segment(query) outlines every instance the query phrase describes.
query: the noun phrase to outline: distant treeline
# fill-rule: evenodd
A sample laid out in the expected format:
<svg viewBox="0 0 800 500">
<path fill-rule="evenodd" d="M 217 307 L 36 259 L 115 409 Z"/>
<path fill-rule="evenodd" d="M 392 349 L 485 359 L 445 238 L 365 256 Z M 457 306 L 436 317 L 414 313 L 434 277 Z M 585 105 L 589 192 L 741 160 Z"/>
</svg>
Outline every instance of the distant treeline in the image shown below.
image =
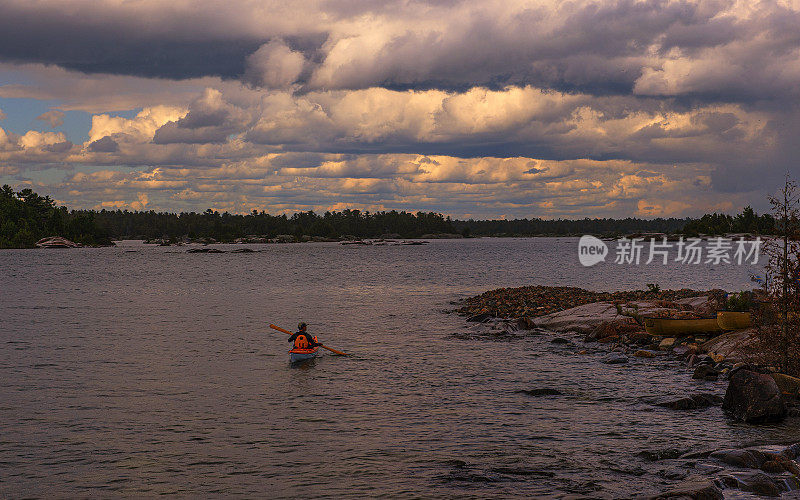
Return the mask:
<svg viewBox="0 0 800 500">
<path fill-rule="evenodd" d="M 532 219 L 496 220 L 479 220 L 453 221 L 454 226 L 458 232 L 476 236 L 517 236 L 593 234 L 609 236 L 635 233 L 652 232 L 674 233 L 682 229 L 691 219 L 664 218 L 648 219 L 627 218 L 623 219 L 592 219 L 588 218 L 574 220 L 564 219 L 548 220 L 536 218 Z"/>
<path fill-rule="evenodd" d="M 698 219 L 686 218 L 671 218 L 641 219 L 636 218 L 614 219 L 596 219 L 561 220 L 526 219 L 504 220 L 481 220 L 453 221 L 454 226 L 458 232 L 466 232 L 478 236 L 518 236 L 594 234 L 607 236 L 616 235 L 626 235 L 636 233 L 678 233 L 686 236 L 711 235 L 718 235 L 734 233 L 745 233 L 767 235 L 776 234 L 776 224 L 774 218 L 768 214 L 759 215 L 748 205 L 740 214 L 733 216 L 725 214 L 707 214 Z"/>
<path fill-rule="evenodd" d="M 775 220 L 769 215 L 758 215 L 748 206 L 740 215 L 708 214 L 700 218 L 614 219 L 547 220 L 539 219 L 495 220 L 454 220 L 437 213 L 390 211 L 375 212 L 348 210 L 323 213 L 301 212 L 290 216 L 282 215 L 274 216 L 257 210 L 245 215 L 224 213 L 210 210 L 177 214 L 151 211 L 70 210 L 58 206 L 48 196 L 41 197 L 28 188 L 17 192 L 4 185 L 0 197 L 0 248 L 27 248 L 43 237 L 61 236 L 86 245 L 109 244 L 111 239 L 162 239 L 167 241 L 209 239 L 225 242 L 250 236 L 272 238 L 287 234 L 298 240 L 308 237 L 341 238 L 346 237 L 365 238 L 390 237 L 413 238 L 426 235 L 455 234 L 466 236 L 516 236 L 592 234 L 610 236 L 653 232 L 714 235 L 741 232 L 757 234 L 774 234 L 776 230 Z"/>
<path fill-rule="evenodd" d="M 329 212 L 319 215 L 313 212 L 302 212 L 289 216 L 283 215 L 275 216 L 262 212 L 254 211 L 247 215 L 220 213 L 209 209 L 202 213 L 169 213 L 117 211 L 107 211 L 91 212 L 99 225 L 117 238 L 147 238 L 176 239 L 186 237 L 190 239 L 209 238 L 225 242 L 252 235 L 273 238 L 280 235 L 292 235 L 299 240 L 304 236 L 335 238 L 345 237 L 372 238 L 390 234 L 408 238 L 418 237 L 427 234 L 452 233 L 454 229 L 450 218 L 434 213 L 414 213 L 393 211 L 372 213 L 353 210 Z"/>
<path fill-rule="evenodd" d="M 766 235 L 777 234 L 776 220 L 769 214 L 758 215 L 749 205 L 741 213 L 735 216 L 714 213 L 705 215 L 698 219 L 689 220 L 683 228 L 683 234 L 690 236 L 696 236 L 700 234 L 719 235 L 733 233 L 746 233 Z"/>
<path fill-rule="evenodd" d="M 0 248 L 31 248 L 41 238 L 49 236 L 62 236 L 76 242 L 87 245 L 103 245 L 111 243 L 110 235 L 96 222 L 92 211 L 69 211 L 64 207 L 57 207 L 54 201 L 47 196 L 41 197 L 30 189 L 24 189 L 15 193 L 9 186 L 5 185 L 0 190 Z"/>
</svg>

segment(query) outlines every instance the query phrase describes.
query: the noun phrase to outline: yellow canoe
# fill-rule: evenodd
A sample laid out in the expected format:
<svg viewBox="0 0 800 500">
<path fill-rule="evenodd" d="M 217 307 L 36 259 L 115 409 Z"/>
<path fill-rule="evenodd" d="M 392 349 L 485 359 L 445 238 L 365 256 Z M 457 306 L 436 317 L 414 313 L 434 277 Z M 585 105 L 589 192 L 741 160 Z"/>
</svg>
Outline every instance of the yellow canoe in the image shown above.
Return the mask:
<svg viewBox="0 0 800 500">
<path fill-rule="evenodd" d="M 644 319 L 645 330 L 649 334 L 659 336 L 682 336 L 710 332 L 722 332 L 716 318 L 686 319 L 656 318 L 646 317 Z"/>
<path fill-rule="evenodd" d="M 749 312 L 738 312 L 722 311 L 717 313 L 717 320 L 719 327 L 723 330 L 735 330 L 749 328 L 751 324 L 751 316 Z"/>
</svg>

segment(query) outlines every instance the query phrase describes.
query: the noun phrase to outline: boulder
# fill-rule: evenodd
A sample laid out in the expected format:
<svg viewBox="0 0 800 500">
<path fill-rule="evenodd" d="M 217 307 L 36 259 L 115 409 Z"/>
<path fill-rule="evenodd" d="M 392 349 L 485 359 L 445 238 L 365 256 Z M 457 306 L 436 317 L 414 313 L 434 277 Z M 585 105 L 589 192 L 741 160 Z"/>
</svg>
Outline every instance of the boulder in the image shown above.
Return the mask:
<svg viewBox="0 0 800 500">
<path fill-rule="evenodd" d="M 618 319 L 616 307 L 612 304 L 608 302 L 595 302 L 535 318 L 531 321 L 535 326 L 558 332 L 562 332 L 570 330 L 585 334 L 590 332 L 604 322 L 612 322 Z"/>
<path fill-rule="evenodd" d="M 786 417 L 787 410 L 780 390 L 774 379 L 769 375 L 756 373 L 748 370 L 740 369 L 732 375 L 724 398 L 723 409 L 730 415 L 737 420 L 749 423 L 759 423 L 779 421 Z"/>
<path fill-rule="evenodd" d="M 758 469 L 767 461 L 771 458 L 770 454 L 757 449 L 726 449 L 716 451 L 710 454 L 710 458 L 717 460 L 726 464 L 741 468 Z"/>
<path fill-rule="evenodd" d="M 652 358 L 656 357 L 656 353 L 646 350 L 637 350 L 633 355 L 634 357 L 647 358 Z"/>
<path fill-rule="evenodd" d="M 791 445 L 790 445 L 783 449 L 780 453 L 780 455 L 785 457 L 791 460 L 795 460 L 796 458 L 800 456 L 800 443 L 796 443 Z"/>
<path fill-rule="evenodd" d="M 675 400 L 673 400 L 657 403 L 657 406 L 660 406 L 672 409 L 679 410 L 697 409 L 697 404 L 691 397 L 686 397 Z"/>
<path fill-rule="evenodd" d="M 487 321 L 494 317 L 490 314 L 486 313 L 481 313 L 472 316 L 467 319 L 466 321 L 471 322 L 478 322 L 482 323 Z"/>
<path fill-rule="evenodd" d="M 651 500 L 674 499 L 680 498 L 682 499 L 705 500 L 723 500 L 724 496 L 722 491 L 714 482 L 707 478 L 699 477 L 691 477 L 673 489 L 650 498 Z"/>
<path fill-rule="evenodd" d="M 748 364 L 743 362 L 734 363 L 730 371 L 730 376 L 731 376 L 737 371 L 741 369 L 749 367 L 748 366 Z"/>
<path fill-rule="evenodd" d="M 80 245 L 65 238 L 57 236 L 39 239 L 35 244 L 38 248 L 75 248 L 80 247 Z"/>
<path fill-rule="evenodd" d="M 529 330 L 533 328 L 529 325 L 529 318 L 525 317 L 523 317 L 512 321 L 511 323 L 515 325 L 518 330 Z"/>
<path fill-rule="evenodd" d="M 607 364 L 623 364 L 628 363 L 628 358 L 624 355 L 620 353 L 612 353 L 602 359 L 602 363 Z"/>
<path fill-rule="evenodd" d="M 699 314 L 706 315 L 714 315 L 717 309 L 717 305 L 714 300 L 714 299 L 708 296 L 697 296 L 695 297 L 691 297 L 675 300 L 674 303 L 687 308 Z"/>
<path fill-rule="evenodd" d="M 718 336 L 700 345 L 699 350 L 706 352 L 715 360 L 720 360 L 724 359 L 732 363 L 736 363 L 744 360 L 746 351 L 757 342 L 755 329 L 750 329 L 730 332 Z"/>
<path fill-rule="evenodd" d="M 691 349 L 689 346 L 685 345 L 678 345 L 673 348 L 672 351 L 676 356 L 681 357 L 687 356 L 690 353 Z"/>
<path fill-rule="evenodd" d="M 785 470 L 784 466 L 775 460 L 768 460 L 762 464 L 761 469 L 765 472 L 773 474 L 778 474 L 784 472 Z"/>
<path fill-rule="evenodd" d="M 796 477 L 796 478 L 800 478 L 800 465 L 795 461 L 786 457 L 782 454 L 778 454 L 771 462 L 778 464 L 783 470 L 790 473 Z M 766 465 L 766 461 L 762 466 L 762 469 Z"/>
<path fill-rule="evenodd" d="M 723 398 L 714 394 L 698 393 L 690 396 L 673 400 L 664 401 L 657 403 L 657 406 L 678 410 L 690 410 L 715 406 L 722 403 Z"/>
<path fill-rule="evenodd" d="M 676 338 L 665 338 L 659 343 L 658 348 L 660 350 L 670 350 L 673 346 L 675 342 Z"/>
<path fill-rule="evenodd" d="M 652 337 L 645 332 L 634 332 L 627 335 L 630 342 L 641 345 L 646 345 L 650 344 Z"/>
<path fill-rule="evenodd" d="M 736 481 L 735 487 L 743 491 L 765 496 L 780 496 L 782 491 L 774 479 L 768 475 L 762 472 L 748 472 L 732 474 Z"/>
<path fill-rule="evenodd" d="M 793 377 L 788 375 L 777 373 L 771 373 L 770 375 L 776 383 L 784 396 L 789 396 L 795 399 L 800 399 L 800 378 Z"/>
<path fill-rule="evenodd" d="M 713 380 L 717 380 L 719 373 L 714 367 L 708 364 L 701 364 L 696 367 L 693 374 L 692 378 L 695 379 Z"/>
<path fill-rule="evenodd" d="M 564 394 L 562 392 L 556 389 L 550 388 L 536 388 L 538 389 L 526 390 L 519 390 L 515 392 L 532 396 L 558 395 Z"/>
<path fill-rule="evenodd" d="M 699 406 L 712 406 L 721 405 L 724 399 L 723 397 L 715 394 L 705 393 L 697 393 L 692 395 L 691 394 L 691 398 L 697 402 Z"/>
</svg>

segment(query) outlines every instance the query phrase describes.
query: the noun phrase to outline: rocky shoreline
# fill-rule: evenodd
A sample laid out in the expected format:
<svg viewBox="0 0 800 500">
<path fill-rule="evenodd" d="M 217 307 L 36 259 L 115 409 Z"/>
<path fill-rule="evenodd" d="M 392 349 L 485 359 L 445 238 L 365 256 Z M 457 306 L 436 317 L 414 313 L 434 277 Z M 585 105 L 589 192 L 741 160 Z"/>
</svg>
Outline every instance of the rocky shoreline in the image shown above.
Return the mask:
<svg viewBox="0 0 800 500">
<path fill-rule="evenodd" d="M 575 349 L 575 355 L 588 355 L 588 343 L 594 343 L 603 355 L 601 362 L 610 365 L 628 363 L 631 358 L 653 358 L 654 364 L 667 359 L 680 361 L 681 375 L 702 380 L 726 379 L 730 381 L 724 397 L 714 394 L 699 393 L 653 400 L 651 404 L 678 411 L 695 410 L 721 405 L 727 418 L 750 424 L 765 423 L 800 417 L 800 380 L 753 363 L 752 353 L 756 347 L 756 331 L 752 328 L 732 331 L 669 337 L 648 334 L 642 325 L 641 317 L 702 317 L 717 312 L 724 303 L 725 291 L 657 290 L 621 292 L 596 292 L 568 287 L 531 286 L 493 290 L 464 300 L 455 312 L 467 317 L 471 334 L 509 341 L 529 335 L 552 335 L 552 344 L 564 344 Z M 778 450 L 768 446 L 734 450 L 711 450 L 705 453 L 677 453 L 669 458 L 678 461 L 688 472 L 682 485 L 653 498 L 724 498 L 723 490 L 731 488 L 761 496 L 780 496 L 783 492 L 800 490 L 800 465 L 797 461 L 800 443 Z M 553 388 L 529 388 L 519 392 L 532 397 L 551 397 L 560 391 Z"/>
<path fill-rule="evenodd" d="M 515 288 L 504 288 L 488 291 L 480 295 L 465 299 L 463 306 L 458 309 L 459 314 L 471 316 L 481 315 L 510 319 L 534 318 L 592 303 L 627 303 L 637 301 L 647 301 L 653 303 L 659 303 L 666 307 L 685 310 L 698 309 L 690 304 L 682 304 L 680 300 L 698 297 L 708 297 L 715 300 L 724 299 L 725 292 L 721 290 L 700 291 L 688 289 L 674 290 L 653 290 L 606 292 L 596 292 L 574 287 L 527 286 Z"/>
</svg>

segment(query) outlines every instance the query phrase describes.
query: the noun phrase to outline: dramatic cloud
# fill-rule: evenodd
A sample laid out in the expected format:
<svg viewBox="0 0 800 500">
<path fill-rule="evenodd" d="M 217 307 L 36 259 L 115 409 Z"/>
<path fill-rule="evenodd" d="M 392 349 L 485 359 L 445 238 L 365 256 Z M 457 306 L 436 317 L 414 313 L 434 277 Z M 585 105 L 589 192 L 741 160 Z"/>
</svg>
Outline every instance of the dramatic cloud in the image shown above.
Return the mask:
<svg viewBox="0 0 800 500">
<path fill-rule="evenodd" d="M 56 109 L 52 109 L 36 117 L 36 119 L 44 122 L 50 125 L 51 128 L 56 128 L 63 125 L 65 113 L 63 111 Z"/>
<path fill-rule="evenodd" d="M 173 2 L 167 10 L 157 1 L 95 3 L 85 0 L 32 2 L 13 0 L 0 5 L 0 59 L 16 62 L 40 62 L 91 73 L 108 73 L 180 79 L 213 76 L 244 79 L 259 86 L 282 87 L 300 80 L 315 89 L 366 88 L 373 86 L 455 89 L 483 86 L 525 85 L 587 92 L 626 93 L 635 88 L 644 93 L 706 93 L 721 96 L 745 94 L 768 82 L 768 92 L 790 91 L 796 81 L 798 11 L 789 3 L 774 1 L 757 2 L 635 0 L 559 2 L 513 2 L 497 1 L 344 3 L 334 2 L 307 2 L 300 5 L 282 2 L 228 1 Z M 759 75 L 747 84 L 747 75 Z"/>
<path fill-rule="evenodd" d="M 92 152 L 103 153 L 113 153 L 119 151 L 119 146 L 117 142 L 109 136 L 105 136 L 100 139 L 91 142 L 87 147 L 88 151 Z"/>
<path fill-rule="evenodd" d="M 258 86 L 273 88 L 284 88 L 296 82 L 301 74 L 305 63 L 303 54 L 292 50 L 282 42 L 272 42 L 262 46 L 254 53 L 247 57 L 247 68 L 244 76 L 244 80 Z"/>
<path fill-rule="evenodd" d="M 37 118 L 66 133 L 0 129 L 0 174 L 5 182 L 33 184 L 75 205 L 202 209 L 207 204 L 231 210 L 258 208 L 285 211 L 342 206 L 433 209 L 461 215 L 508 216 L 679 215 L 759 205 L 787 171 L 798 173 L 795 160 L 800 154 L 800 5 L 788 0 L 580 0 L 572 2 L 477 0 L 291 3 L 231 0 L 121 2 L 9 0 L 0 8 L 0 99 L 37 99 L 53 107 Z M 63 110 L 91 113 L 91 127 L 78 134 L 65 123 Z"/>
<path fill-rule="evenodd" d="M 6 76 L 9 82 L 22 81 L 26 83 L 16 83 L 0 84 L 0 98 L 25 99 L 33 99 L 45 101 L 60 101 L 59 109 L 64 111 L 77 110 L 93 113 L 120 111 L 161 105 L 186 106 L 206 88 L 211 87 L 223 88 L 229 85 L 216 78 L 189 79 L 177 82 L 168 80 L 101 74 L 87 75 L 52 66 L 45 66 L 37 64 L 27 64 L 19 65 L 0 62 L 0 74 Z"/>
<path fill-rule="evenodd" d="M 461 217 L 483 217 L 489 214 L 516 217 L 532 213 L 547 217 L 579 216 L 589 210 L 619 216 L 679 215 L 688 208 L 699 210 L 729 210 L 745 198 L 716 195 L 711 191 L 706 169 L 700 167 L 677 173 L 670 166 L 609 161 L 535 161 L 525 158 L 493 158 L 467 159 L 439 156 L 402 155 L 326 155 L 315 160 L 292 154 L 280 154 L 262 158 L 202 168 L 159 167 L 130 172 L 107 170 L 72 175 L 51 189 L 60 201 L 71 202 L 79 200 L 90 206 L 109 206 L 102 203 L 113 202 L 115 207 L 134 208 L 142 193 L 148 193 L 149 203 L 173 210 L 196 209 L 198 202 L 203 207 L 241 212 L 257 209 L 274 213 L 347 207 L 372 210 L 389 208 L 442 210 Z M 526 174 L 534 162 L 541 173 Z"/>
</svg>

